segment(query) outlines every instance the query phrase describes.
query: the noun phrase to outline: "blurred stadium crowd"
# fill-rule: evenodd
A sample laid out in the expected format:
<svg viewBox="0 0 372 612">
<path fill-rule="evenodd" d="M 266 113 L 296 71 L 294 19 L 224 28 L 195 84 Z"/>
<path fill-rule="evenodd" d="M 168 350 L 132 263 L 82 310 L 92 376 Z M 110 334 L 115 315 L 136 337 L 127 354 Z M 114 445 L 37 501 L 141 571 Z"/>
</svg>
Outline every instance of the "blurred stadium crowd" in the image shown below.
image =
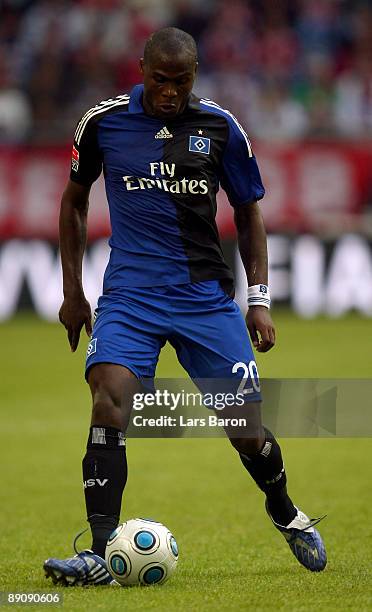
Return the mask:
<svg viewBox="0 0 372 612">
<path fill-rule="evenodd" d="M 359 0 L 197 0 L 0 0 L 0 143 L 70 143 L 73 127 L 81 114 L 98 101 L 128 91 L 139 79 L 138 62 L 145 40 L 153 30 L 166 25 L 175 25 L 191 33 L 197 40 L 200 56 L 200 67 L 196 90 L 237 114 L 252 136 L 274 141 L 329 137 L 372 138 L 372 2 Z"/>
</svg>

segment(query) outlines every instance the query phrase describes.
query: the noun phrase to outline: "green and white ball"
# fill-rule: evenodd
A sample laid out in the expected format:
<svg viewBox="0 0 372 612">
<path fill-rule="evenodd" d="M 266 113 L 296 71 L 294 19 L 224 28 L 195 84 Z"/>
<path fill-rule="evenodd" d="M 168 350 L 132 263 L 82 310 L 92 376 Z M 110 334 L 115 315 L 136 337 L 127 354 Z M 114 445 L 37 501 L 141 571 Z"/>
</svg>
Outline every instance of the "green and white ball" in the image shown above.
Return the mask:
<svg viewBox="0 0 372 612">
<path fill-rule="evenodd" d="M 161 584 L 168 580 L 175 569 L 178 559 L 178 547 L 175 539 L 171 532 L 161 523 L 148 519 L 136 518 L 119 525 L 111 534 L 106 547 L 105 558 L 108 570 L 114 579 L 122 586 Z"/>
</svg>

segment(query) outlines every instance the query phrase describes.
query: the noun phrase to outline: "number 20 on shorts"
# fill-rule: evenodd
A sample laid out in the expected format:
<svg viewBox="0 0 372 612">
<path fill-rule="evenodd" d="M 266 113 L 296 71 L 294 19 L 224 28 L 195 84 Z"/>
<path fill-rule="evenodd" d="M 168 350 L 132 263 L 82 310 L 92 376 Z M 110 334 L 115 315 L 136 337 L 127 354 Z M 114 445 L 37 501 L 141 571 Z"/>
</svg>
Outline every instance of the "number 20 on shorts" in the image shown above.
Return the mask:
<svg viewBox="0 0 372 612">
<path fill-rule="evenodd" d="M 257 366 L 254 360 L 252 360 L 247 364 L 243 362 L 238 362 L 233 365 L 232 369 L 232 373 L 236 374 L 240 369 L 243 370 L 243 375 L 237 391 L 238 393 L 242 393 L 246 395 L 254 393 L 260 393 L 260 387 L 259 376 Z"/>
</svg>

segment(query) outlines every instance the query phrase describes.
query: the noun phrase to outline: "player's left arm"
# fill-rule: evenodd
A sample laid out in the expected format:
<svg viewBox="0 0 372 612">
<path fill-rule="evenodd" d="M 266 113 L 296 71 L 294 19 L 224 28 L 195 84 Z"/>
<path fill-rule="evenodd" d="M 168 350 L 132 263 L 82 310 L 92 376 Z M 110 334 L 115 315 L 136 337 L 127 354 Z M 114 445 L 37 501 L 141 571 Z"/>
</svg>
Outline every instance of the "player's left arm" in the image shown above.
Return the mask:
<svg viewBox="0 0 372 612">
<path fill-rule="evenodd" d="M 228 120 L 228 136 L 222 160 L 222 170 L 220 176 L 220 181 L 234 210 L 235 223 L 238 231 L 238 242 L 240 254 L 247 274 L 248 285 L 251 289 L 250 304 L 246 320 L 249 333 L 256 349 L 261 353 L 268 351 L 275 345 L 275 329 L 267 307 L 270 303 L 267 287 L 267 251 L 266 232 L 260 209 L 257 203 L 264 196 L 265 192 L 257 162 L 247 135 L 235 117 L 230 113 Z"/>
<path fill-rule="evenodd" d="M 238 245 L 243 264 L 247 275 L 248 286 L 268 284 L 268 264 L 266 232 L 260 208 L 257 201 L 234 208 L 234 216 L 238 237 Z M 267 352 L 275 345 L 275 329 L 268 308 L 260 305 L 249 306 L 246 322 L 253 345 L 260 352 Z"/>
<path fill-rule="evenodd" d="M 228 136 L 222 160 L 222 171 L 220 175 L 220 181 L 227 194 L 229 200 L 234 209 L 234 216 L 238 234 L 238 242 L 240 253 L 246 272 L 249 286 L 254 295 L 249 299 L 252 304 L 249 308 L 246 320 L 247 326 L 254 346 L 260 352 L 265 352 L 271 349 L 275 343 L 275 330 L 267 307 L 270 303 L 269 296 L 261 291 L 260 285 L 264 285 L 267 292 L 268 266 L 266 233 L 260 209 L 257 203 L 265 194 L 258 166 L 249 139 L 243 128 L 233 116 L 229 113 L 228 124 Z"/>
</svg>

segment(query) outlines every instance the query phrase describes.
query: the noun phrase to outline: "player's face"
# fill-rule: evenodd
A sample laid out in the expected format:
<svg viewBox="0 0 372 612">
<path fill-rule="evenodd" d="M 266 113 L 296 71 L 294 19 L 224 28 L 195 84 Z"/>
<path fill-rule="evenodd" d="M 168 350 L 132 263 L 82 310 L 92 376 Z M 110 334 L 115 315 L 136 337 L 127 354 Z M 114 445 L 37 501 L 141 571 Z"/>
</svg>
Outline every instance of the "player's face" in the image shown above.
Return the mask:
<svg viewBox="0 0 372 612">
<path fill-rule="evenodd" d="M 188 98 L 191 93 L 196 73 L 197 64 L 188 57 L 179 57 L 171 58 L 159 55 L 148 63 L 141 59 L 140 63 L 141 71 L 143 75 L 144 85 L 144 95 L 143 104 L 146 113 L 161 118 L 173 117 L 183 112 L 186 106 Z"/>
</svg>

